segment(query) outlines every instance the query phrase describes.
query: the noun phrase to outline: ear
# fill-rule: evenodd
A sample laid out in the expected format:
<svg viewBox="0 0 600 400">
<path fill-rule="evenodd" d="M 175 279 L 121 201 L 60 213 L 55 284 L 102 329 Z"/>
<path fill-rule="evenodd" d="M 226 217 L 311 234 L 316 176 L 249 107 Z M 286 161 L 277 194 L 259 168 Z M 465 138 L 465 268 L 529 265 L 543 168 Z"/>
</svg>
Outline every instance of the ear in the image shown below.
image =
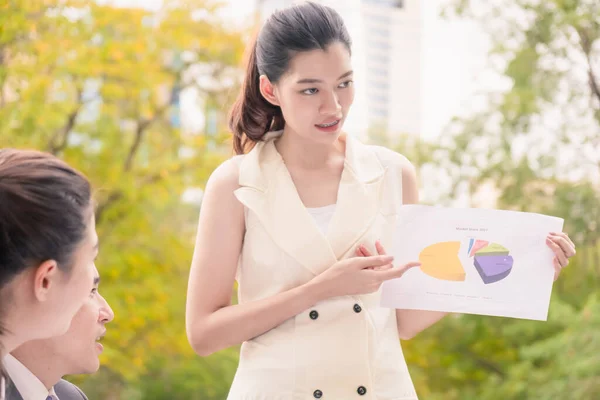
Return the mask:
<svg viewBox="0 0 600 400">
<path fill-rule="evenodd" d="M 52 260 L 47 260 L 40 265 L 36 270 L 34 276 L 34 295 L 38 301 L 45 301 L 48 297 L 49 292 L 52 286 L 56 286 L 61 275 L 58 267 L 56 261 Z"/>
<path fill-rule="evenodd" d="M 270 82 L 269 78 L 265 75 L 261 75 L 259 83 L 260 91 L 263 97 L 270 103 L 276 106 L 280 106 L 280 103 L 277 97 L 277 92 L 275 86 Z"/>
</svg>

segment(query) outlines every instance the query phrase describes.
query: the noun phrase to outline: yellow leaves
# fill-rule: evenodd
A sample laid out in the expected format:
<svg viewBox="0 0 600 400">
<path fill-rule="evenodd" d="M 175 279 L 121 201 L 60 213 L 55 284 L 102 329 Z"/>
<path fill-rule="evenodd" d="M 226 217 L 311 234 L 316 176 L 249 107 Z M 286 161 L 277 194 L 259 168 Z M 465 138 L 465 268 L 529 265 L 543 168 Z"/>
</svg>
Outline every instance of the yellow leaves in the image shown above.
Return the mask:
<svg viewBox="0 0 600 400">
<path fill-rule="evenodd" d="M 118 269 L 110 268 L 105 271 L 104 270 L 102 274 L 105 278 L 104 279 L 112 281 L 117 281 L 121 275 Z"/>
<path fill-rule="evenodd" d="M 142 356 L 138 356 L 133 358 L 132 362 L 136 367 L 141 368 L 144 366 L 144 360 Z"/>
<path fill-rule="evenodd" d="M 119 50 L 115 50 L 115 51 L 111 53 L 111 54 L 113 61 L 119 62 L 123 60 L 125 57 L 123 52 Z"/>
<path fill-rule="evenodd" d="M 141 328 L 145 325 L 145 321 L 141 317 L 137 315 L 133 315 L 133 316 L 129 318 L 129 325 L 134 331 Z"/>
<path fill-rule="evenodd" d="M 115 311 L 115 320 L 108 325 L 103 362 L 110 366 L 111 376 L 130 388 L 158 357 L 195 364 L 196 358 L 187 341 L 185 333 L 185 298 L 198 210 L 181 202 L 181 195 L 188 186 L 202 186 L 210 173 L 230 152 L 209 149 L 207 136 L 186 136 L 171 123 L 171 94 L 174 86 L 182 81 L 185 62 L 195 59 L 180 56 L 197 53 L 195 60 L 213 62 L 227 66 L 241 55 L 235 54 L 243 45 L 240 36 L 229 34 L 218 23 L 192 20 L 191 12 L 205 4 L 201 1 L 172 3 L 165 0 L 166 9 L 162 20 L 147 10 L 119 8 L 88 1 L 86 19 L 54 18 L 41 10 L 58 5 L 55 0 L 44 3 L 14 0 L 6 13 L 0 14 L 0 43 L 5 43 L 26 31 L 26 37 L 5 49 L 13 56 L 3 62 L 1 73 L 8 73 L 11 87 L 18 96 L 14 102 L 0 108 L 0 142 L 46 150 L 54 132 L 64 126 L 73 110 L 80 110 L 72 130 L 68 134 L 67 147 L 58 155 L 90 177 L 94 186 L 101 250 L 97 263 L 102 279 L 100 291 Z M 64 0 L 64 5 L 85 6 L 81 0 Z M 81 105 L 79 95 L 95 101 Z M 193 368 L 203 374 L 208 370 L 201 365 Z M 38 15 L 37 19 L 26 18 L 31 13 Z M 131 398 L 128 393 L 121 393 L 121 398 Z"/>
<path fill-rule="evenodd" d="M 130 294 L 125 297 L 126 304 L 129 306 L 131 306 L 135 305 L 136 302 L 135 297 Z"/>
</svg>

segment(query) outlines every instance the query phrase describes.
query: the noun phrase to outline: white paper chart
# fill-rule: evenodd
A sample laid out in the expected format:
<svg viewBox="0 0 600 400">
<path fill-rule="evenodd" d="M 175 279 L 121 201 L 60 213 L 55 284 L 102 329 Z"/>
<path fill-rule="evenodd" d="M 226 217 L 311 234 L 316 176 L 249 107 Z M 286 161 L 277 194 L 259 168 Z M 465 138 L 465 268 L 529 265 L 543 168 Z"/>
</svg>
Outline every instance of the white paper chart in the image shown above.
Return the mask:
<svg viewBox="0 0 600 400">
<path fill-rule="evenodd" d="M 499 210 L 446 208 L 417 205 L 405 205 L 400 208 L 392 249 L 387 252 L 395 256 L 394 265 L 401 265 L 413 261 L 421 261 L 421 266 L 410 269 L 401 278 L 385 282 L 382 287 L 382 306 L 401 309 L 415 309 L 452 312 L 541 320 L 547 319 L 554 274 L 553 253 L 545 242 L 549 232 L 562 232 L 564 219 L 539 214 Z"/>
</svg>

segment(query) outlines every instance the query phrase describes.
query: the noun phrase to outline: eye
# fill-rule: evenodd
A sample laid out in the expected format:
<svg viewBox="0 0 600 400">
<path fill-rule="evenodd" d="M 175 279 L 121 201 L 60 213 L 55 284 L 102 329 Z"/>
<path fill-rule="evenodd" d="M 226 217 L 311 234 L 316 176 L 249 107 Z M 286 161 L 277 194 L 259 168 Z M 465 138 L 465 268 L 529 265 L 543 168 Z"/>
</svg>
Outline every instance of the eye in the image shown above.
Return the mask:
<svg viewBox="0 0 600 400">
<path fill-rule="evenodd" d="M 353 82 L 352 80 L 349 80 L 344 82 L 339 85 L 340 88 L 346 88 L 351 86 Z"/>
<path fill-rule="evenodd" d="M 309 88 L 311 89 L 307 89 L 301 92 L 304 94 L 307 95 L 313 95 L 317 93 L 318 93 L 318 89 L 314 88 Z"/>
<path fill-rule="evenodd" d="M 98 292 L 98 288 L 93 288 L 91 292 L 90 293 L 90 297 L 94 297 Z"/>
</svg>

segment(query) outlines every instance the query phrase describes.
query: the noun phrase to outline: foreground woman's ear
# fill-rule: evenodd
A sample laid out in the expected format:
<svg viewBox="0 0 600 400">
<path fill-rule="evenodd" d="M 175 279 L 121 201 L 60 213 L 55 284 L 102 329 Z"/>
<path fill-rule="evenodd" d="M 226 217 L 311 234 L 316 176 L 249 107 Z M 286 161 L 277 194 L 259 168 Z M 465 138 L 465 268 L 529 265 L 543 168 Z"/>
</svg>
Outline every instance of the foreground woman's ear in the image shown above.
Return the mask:
<svg viewBox="0 0 600 400">
<path fill-rule="evenodd" d="M 276 106 L 281 106 L 276 94 L 276 89 L 267 76 L 263 74 L 260 77 L 259 83 L 260 91 L 263 97 L 270 103 Z"/>
</svg>

